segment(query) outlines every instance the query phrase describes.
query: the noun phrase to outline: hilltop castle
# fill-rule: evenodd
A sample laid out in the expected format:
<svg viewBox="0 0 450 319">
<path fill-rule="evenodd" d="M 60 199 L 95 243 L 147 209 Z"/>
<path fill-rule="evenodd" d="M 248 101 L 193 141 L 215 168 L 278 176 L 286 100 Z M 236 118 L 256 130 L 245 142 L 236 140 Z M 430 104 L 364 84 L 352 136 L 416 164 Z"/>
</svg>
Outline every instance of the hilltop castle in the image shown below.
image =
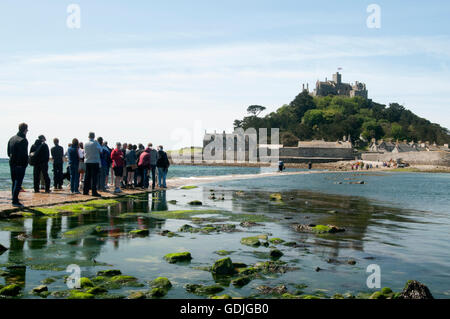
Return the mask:
<svg viewBox="0 0 450 319">
<path fill-rule="evenodd" d="M 365 84 L 357 81 L 353 84 L 345 83 L 342 82 L 342 74 L 336 72 L 333 76 L 333 78 L 330 82 L 326 77 L 325 81 L 317 81 L 315 91 L 311 94 L 314 96 L 318 96 L 339 95 L 351 97 L 359 96 L 368 99 L 368 92 Z M 303 87 L 304 90 L 304 84 Z"/>
</svg>

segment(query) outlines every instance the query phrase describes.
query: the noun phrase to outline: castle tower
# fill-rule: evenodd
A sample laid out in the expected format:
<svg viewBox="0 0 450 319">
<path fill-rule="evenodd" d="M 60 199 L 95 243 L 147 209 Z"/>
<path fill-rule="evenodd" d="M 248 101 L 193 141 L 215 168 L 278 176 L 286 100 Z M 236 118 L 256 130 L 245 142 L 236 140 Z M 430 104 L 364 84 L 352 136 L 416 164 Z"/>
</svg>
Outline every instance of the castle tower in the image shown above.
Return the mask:
<svg viewBox="0 0 450 319">
<path fill-rule="evenodd" d="M 337 84 L 341 84 L 342 76 L 339 72 L 335 72 L 337 73 L 333 74 L 333 82 Z"/>
</svg>

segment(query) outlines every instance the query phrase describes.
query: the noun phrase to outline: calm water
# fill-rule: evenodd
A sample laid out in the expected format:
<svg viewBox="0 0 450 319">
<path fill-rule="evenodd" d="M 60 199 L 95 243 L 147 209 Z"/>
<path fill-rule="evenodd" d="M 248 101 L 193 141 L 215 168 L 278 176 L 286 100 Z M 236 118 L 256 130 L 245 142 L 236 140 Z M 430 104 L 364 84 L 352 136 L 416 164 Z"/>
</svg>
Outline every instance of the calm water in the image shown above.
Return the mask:
<svg viewBox="0 0 450 319">
<path fill-rule="evenodd" d="M 190 283 L 210 285 L 219 282 L 225 289 L 222 293 L 246 297 L 258 294 L 256 287 L 262 285 L 273 286 L 285 283 L 291 293 L 296 291 L 296 285 L 304 284 L 308 287 L 301 289 L 306 293 L 321 294 L 372 292 L 366 286 L 366 268 L 370 263 L 381 266 L 381 285 L 400 291 L 408 279 L 416 279 L 426 284 L 436 298 L 449 298 L 450 292 L 450 210 L 446 204 L 450 198 L 450 175 L 403 173 L 353 175 L 348 172 L 275 177 L 215 183 L 189 190 L 174 189 L 134 198 L 124 198 L 119 205 L 87 214 L 52 218 L 32 218 L 0 222 L 0 243 L 11 249 L 0 256 L 0 270 L 8 270 L 7 266 L 26 265 L 25 273 L 15 274 L 15 278 L 3 276 L 5 283 L 20 278 L 24 283 L 25 297 L 34 297 L 26 293 L 46 278 L 53 277 L 57 280 L 48 286 L 50 291 L 67 289 L 63 281 L 67 264 L 81 265 L 83 276 L 90 277 L 102 269 L 120 269 L 123 274 L 137 277 L 144 287 L 110 290 L 111 294 L 127 295 L 134 290 L 148 290 L 148 281 L 160 276 L 167 276 L 174 285 L 165 298 L 202 298 L 186 291 L 184 285 Z M 297 242 L 298 247 L 276 246 L 285 253 L 280 259 L 296 269 L 283 274 L 269 275 L 253 280 L 242 288 L 236 288 L 226 280 L 215 278 L 207 271 L 195 268 L 209 266 L 220 257 L 213 252 L 221 249 L 233 251 L 230 256 L 233 261 L 251 264 L 268 259 L 269 247 L 253 248 L 240 244 L 240 238 L 261 234 Z M 195 225 L 189 216 L 186 220 L 154 218 L 158 211 L 192 209 L 187 203 L 194 199 L 202 201 L 204 205 L 195 209 L 215 209 L 226 213 L 212 215 L 227 223 L 239 224 L 242 214 L 263 215 L 272 219 L 252 228 L 236 227 L 241 232 L 202 234 L 179 233 L 182 237 L 169 238 L 158 234 L 161 230 L 177 231 L 184 224 Z M 321 235 L 294 232 L 290 226 L 294 223 L 333 224 L 347 229 L 344 233 Z M 110 230 L 107 236 L 98 236 L 87 232 L 76 238 L 67 239 L 62 234 L 70 228 L 105 226 Z M 162 258 L 166 253 L 190 251 L 194 259 L 188 265 L 169 264 Z M 126 234 L 129 230 L 150 228 L 150 235 L 143 238 L 130 238 Z M 283 202 L 270 202 L 269 195 L 274 192 L 282 192 Z M 216 195 L 224 195 L 224 201 L 208 199 L 212 189 Z M 348 184 L 352 179 L 366 181 L 363 185 Z M 356 260 L 355 266 L 347 264 L 348 259 Z M 141 213 L 124 218 L 127 212 Z M 320 272 L 315 271 L 316 266 L 322 268 Z"/>
<path fill-rule="evenodd" d="M 239 167 L 221 166 L 217 167 L 209 166 L 200 166 L 172 165 L 169 169 L 167 178 L 182 177 L 186 178 L 200 176 L 213 176 L 222 175 L 245 174 L 257 174 L 262 172 L 273 171 L 273 168 L 245 167 Z M 0 159 L 0 190 L 9 190 L 11 186 L 9 163 L 7 159 Z M 33 188 L 33 166 L 28 166 L 23 183 L 25 188 Z M 49 175 L 53 185 L 52 162 L 49 165 Z M 285 171 L 296 171 L 300 169 L 288 169 Z M 66 170 L 68 164 L 64 164 L 64 173 Z M 65 183 L 67 186 L 68 182 L 66 179 Z"/>
</svg>

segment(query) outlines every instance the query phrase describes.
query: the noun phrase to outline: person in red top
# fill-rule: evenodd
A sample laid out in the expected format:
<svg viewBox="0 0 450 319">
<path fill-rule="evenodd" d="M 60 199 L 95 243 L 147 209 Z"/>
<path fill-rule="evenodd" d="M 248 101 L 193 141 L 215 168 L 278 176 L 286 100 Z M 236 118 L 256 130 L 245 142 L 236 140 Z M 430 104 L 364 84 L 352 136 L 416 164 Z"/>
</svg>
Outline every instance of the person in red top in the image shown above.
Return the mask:
<svg viewBox="0 0 450 319">
<path fill-rule="evenodd" d="M 142 173 L 143 182 L 142 183 L 142 188 L 146 190 L 149 186 L 149 180 L 150 160 L 150 148 L 146 148 L 141 154 L 139 158 L 138 167 L 141 169 Z"/>
<path fill-rule="evenodd" d="M 123 170 L 125 162 L 124 159 L 124 155 L 122 151 L 121 150 L 121 143 L 117 141 L 116 146 L 116 147 L 111 153 L 112 166 L 114 171 L 115 179 L 115 189 L 114 193 L 120 193 L 122 192 L 120 188 L 120 181 L 122 180 L 123 174 Z"/>
</svg>

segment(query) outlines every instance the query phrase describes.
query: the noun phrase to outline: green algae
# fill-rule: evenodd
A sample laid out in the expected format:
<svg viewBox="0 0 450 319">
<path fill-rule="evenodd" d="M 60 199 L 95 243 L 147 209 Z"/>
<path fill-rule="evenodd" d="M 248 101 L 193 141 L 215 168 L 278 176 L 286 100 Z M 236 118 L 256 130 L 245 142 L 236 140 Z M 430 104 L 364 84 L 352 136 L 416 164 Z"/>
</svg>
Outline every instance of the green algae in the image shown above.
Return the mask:
<svg viewBox="0 0 450 319">
<path fill-rule="evenodd" d="M 225 212 L 218 210 L 176 210 L 174 211 L 157 211 L 151 212 L 150 216 L 155 218 L 162 219 L 189 219 L 193 216 L 195 215 L 206 214 L 222 214 Z"/>
<path fill-rule="evenodd" d="M 73 239 L 84 237 L 91 234 L 95 231 L 96 225 L 84 225 L 74 228 L 73 228 L 63 233 L 63 237 Z"/>
<path fill-rule="evenodd" d="M 0 295 L 5 296 L 9 296 L 13 297 L 19 295 L 22 289 L 20 285 L 16 284 L 10 284 L 0 289 Z"/>
<path fill-rule="evenodd" d="M 149 230 L 147 229 L 136 229 L 138 230 L 133 230 L 129 232 L 130 235 L 135 236 L 148 236 L 149 234 Z"/>
<path fill-rule="evenodd" d="M 223 286 L 218 285 L 204 286 L 205 285 L 195 284 L 187 284 L 185 287 L 188 292 L 193 293 L 199 295 L 211 295 L 215 294 L 224 290 Z"/>
<path fill-rule="evenodd" d="M 275 194 L 270 194 L 269 199 L 272 201 L 282 201 L 282 195 L 279 193 L 273 193 Z"/>
<path fill-rule="evenodd" d="M 95 297 L 94 295 L 86 292 L 73 290 L 71 291 L 70 291 L 68 296 L 67 299 L 94 299 Z"/>
<path fill-rule="evenodd" d="M 214 252 L 214 253 L 221 256 L 224 256 L 232 254 L 235 251 L 219 250 L 217 251 Z"/>
<path fill-rule="evenodd" d="M 231 299 L 233 298 L 229 295 L 225 294 L 224 295 L 214 296 L 209 297 L 212 299 Z"/>
<path fill-rule="evenodd" d="M 104 279 L 104 277 L 111 277 L 115 276 L 120 275 L 122 274 L 120 270 L 116 269 L 109 269 L 107 270 L 101 270 L 97 272 L 97 276 L 99 276 L 95 278 L 97 278 L 101 277 L 101 279 Z"/>
<path fill-rule="evenodd" d="M 251 279 L 249 276 L 242 276 L 244 277 L 239 277 L 235 279 L 234 279 L 230 282 L 236 287 L 242 287 L 250 283 Z"/>
<path fill-rule="evenodd" d="M 140 291 L 134 291 L 136 292 L 132 292 L 127 298 L 128 299 L 146 299 L 146 294 L 144 292 Z"/>
<path fill-rule="evenodd" d="M 80 279 L 80 288 L 94 287 L 94 283 L 88 278 L 87 277 L 83 277 L 81 278 Z"/>
<path fill-rule="evenodd" d="M 211 272 L 215 274 L 222 275 L 228 275 L 233 274 L 235 273 L 235 269 L 233 265 L 232 260 L 228 257 L 227 257 L 215 261 L 211 269 Z"/>
<path fill-rule="evenodd" d="M 165 277 L 159 277 L 150 282 L 150 286 L 154 288 L 156 287 L 157 288 L 169 289 L 173 286 L 172 285 L 169 279 Z"/>
<path fill-rule="evenodd" d="M 198 186 L 188 185 L 184 186 L 183 186 L 180 188 L 186 190 L 198 188 Z"/>
<path fill-rule="evenodd" d="M 163 297 L 167 294 L 167 290 L 162 288 L 156 287 L 154 289 L 153 287 L 149 293 L 150 296 L 153 297 L 159 298 Z"/>
<path fill-rule="evenodd" d="M 164 259 L 170 263 L 185 262 L 191 261 L 192 257 L 190 253 L 191 252 L 181 252 L 179 253 L 170 253 L 165 255 L 164 258 Z"/>
</svg>

